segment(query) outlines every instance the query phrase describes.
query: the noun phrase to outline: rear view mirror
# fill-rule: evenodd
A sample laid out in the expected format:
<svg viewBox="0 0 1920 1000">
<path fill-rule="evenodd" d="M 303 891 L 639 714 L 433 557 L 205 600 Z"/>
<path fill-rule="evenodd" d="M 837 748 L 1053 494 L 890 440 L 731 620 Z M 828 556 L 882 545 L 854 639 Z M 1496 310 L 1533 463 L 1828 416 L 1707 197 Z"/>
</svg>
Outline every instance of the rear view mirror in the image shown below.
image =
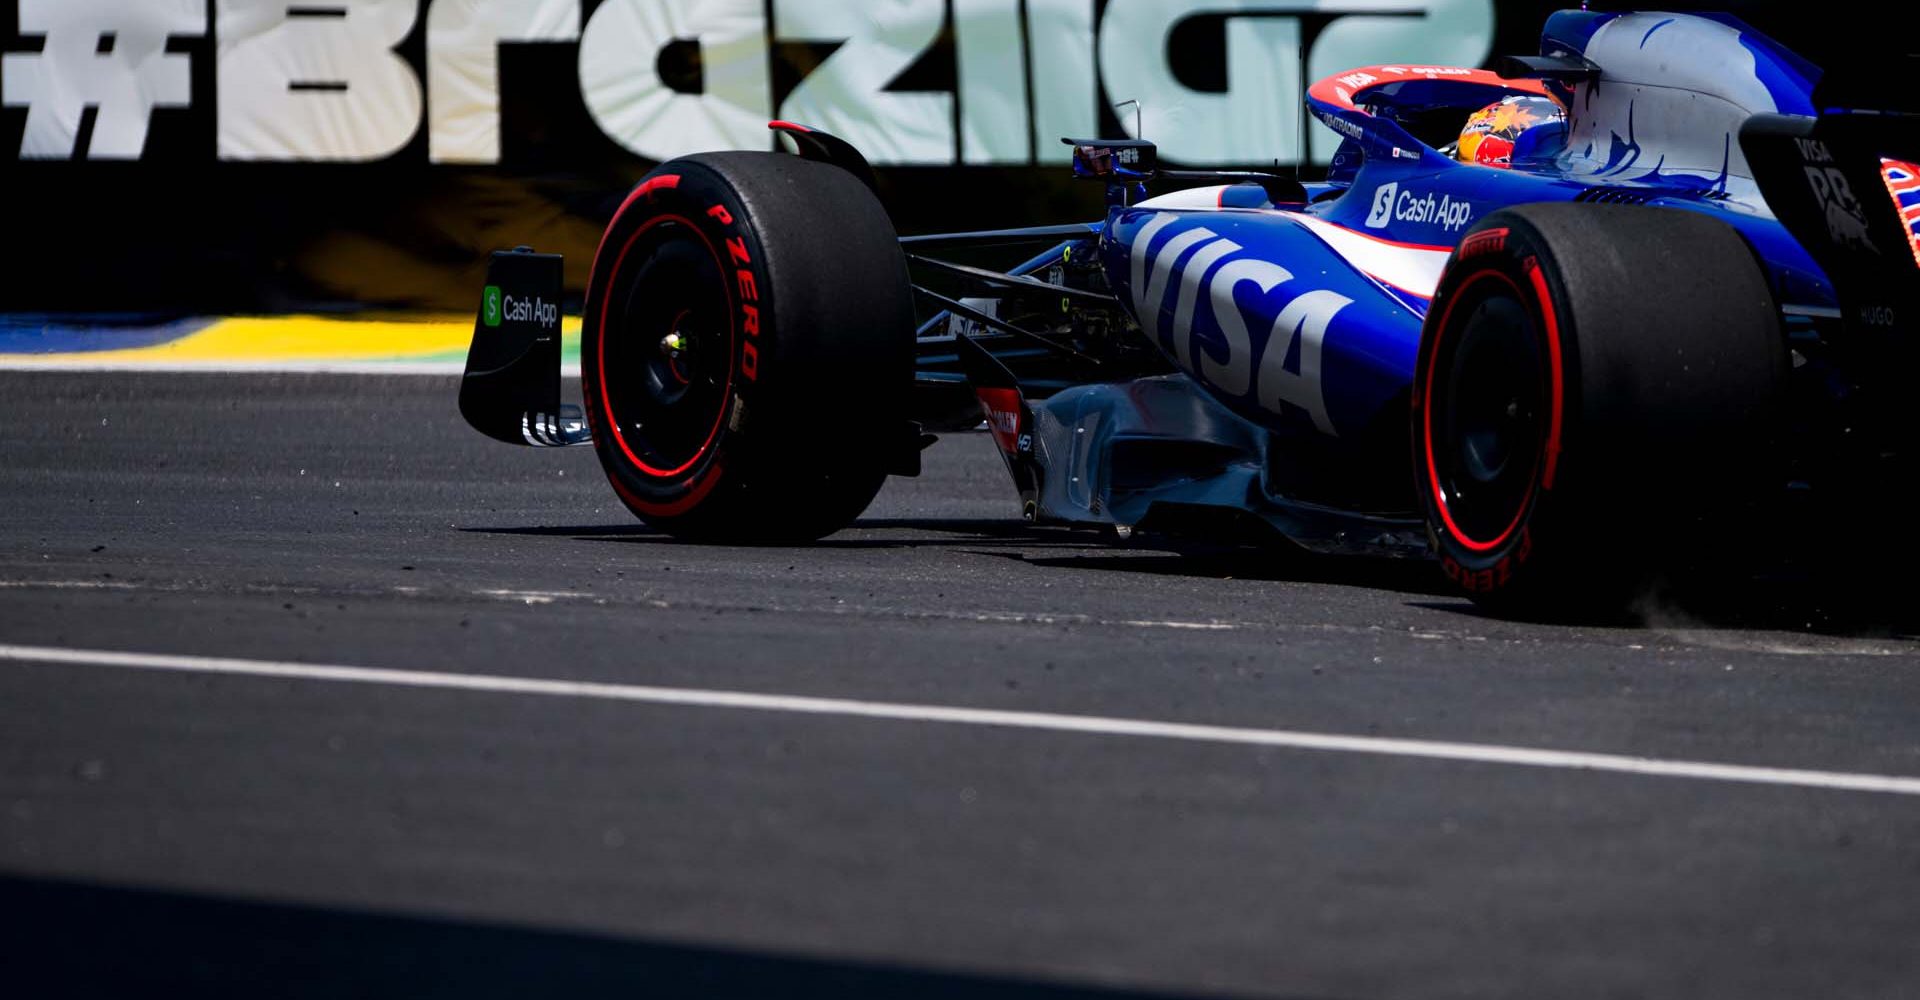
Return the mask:
<svg viewBox="0 0 1920 1000">
<path fill-rule="evenodd" d="M 1138 140 L 1062 139 L 1074 148 L 1072 162 L 1075 177 L 1108 181 L 1144 180 L 1155 173 L 1157 165 L 1157 148 L 1151 141 Z"/>
</svg>

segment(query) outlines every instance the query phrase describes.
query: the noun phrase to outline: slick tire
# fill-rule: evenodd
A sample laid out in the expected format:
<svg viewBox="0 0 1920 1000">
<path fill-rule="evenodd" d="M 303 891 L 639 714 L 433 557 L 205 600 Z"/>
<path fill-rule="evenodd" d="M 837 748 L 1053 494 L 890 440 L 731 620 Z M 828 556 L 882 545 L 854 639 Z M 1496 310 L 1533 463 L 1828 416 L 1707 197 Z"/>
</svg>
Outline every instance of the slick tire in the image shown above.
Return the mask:
<svg viewBox="0 0 1920 1000">
<path fill-rule="evenodd" d="M 1734 228 L 1701 213 L 1645 207 L 1566 203 L 1523 206 L 1490 214 L 1467 234 L 1449 262 L 1424 326 L 1412 395 L 1414 475 L 1433 547 L 1447 576 L 1476 602 L 1497 613 L 1527 618 L 1620 620 L 1655 586 L 1699 567 L 1776 475 L 1774 452 L 1789 363 L 1775 301 L 1756 256 Z"/>
<path fill-rule="evenodd" d="M 889 219 L 870 190 L 841 169 L 783 154 L 734 152 L 693 155 L 661 165 L 636 187 L 609 225 L 593 265 L 583 318 L 582 371 L 585 409 L 602 466 L 622 502 L 648 524 L 689 541 L 795 544 L 816 539 L 851 524 L 877 493 L 890 467 L 886 449 L 906 426 L 913 360 L 913 310 L 905 260 Z"/>
</svg>

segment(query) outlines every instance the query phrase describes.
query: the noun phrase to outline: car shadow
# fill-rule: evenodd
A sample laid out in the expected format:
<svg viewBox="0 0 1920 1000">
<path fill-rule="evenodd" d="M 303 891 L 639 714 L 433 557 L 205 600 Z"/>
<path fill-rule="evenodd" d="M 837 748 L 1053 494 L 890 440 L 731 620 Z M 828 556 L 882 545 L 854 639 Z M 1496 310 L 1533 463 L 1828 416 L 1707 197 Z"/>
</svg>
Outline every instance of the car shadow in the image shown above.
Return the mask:
<svg viewBox="0 0 1920 1000">
<path fill-rule="evenodd" d="M 1038 527 L 1011 518 L 881 518 L 860 520 L 838 534 L 788 547 L 814 549 L 904 549 L 949 547 L 984 544 L 1016 544 L 1028 547 L 1105 547 L 1097 531 L 1056 527 Z M 458 529 L 468 533 L 571 538 L 580 541 L 696 547 L 731 547 L 729 543 L 682 540 L 642 524 L 598 526 L 472 527 Z M 864 532 L 908 531 L 917 537 L 891 538 L 860 537 Z"/>
<path fill-rule="evenodd" d="M 798 547 L 832 550 L 949 549 L 976 556 L 1017 561 L 1037 568 L 1182 577 L 1304 583 L 1369 589 L 1409 595 L 1411 606 L 1469 617 L 1503 621 L 1458 594 L 1433 563 L 1423 559 L 1319 555 L 1282 541 L 1242 542 L 1167 535 L 1146 535 L 1122 542 L 1109 531 L 1031 524 L 1013 518 L 862 518 L 844 532 Z M 1834 567 L 1758 573 L 1722 573 L 1682 589 L 1664 588 L 1641 595 L 1626 615 L 1572 612 L 1552 623 L 1623 631 L 1774 631 L 1840 638 L 1906 640 L 1920 635 L 1920 609 L 1904 598 L 1910 588 L 1888 585 L 1883 575 Z M 569 538 L 577 541 L 699 547 L 638 523 L 599 525 L 462 528 L 471 533 Z"/>
<path fill-rule="evenodd" d="M 1687 634 L 1774 632 L 1837 640 L 1889 641 L 1906 645 L 1920 641 L 1920 610 L 1913 607 L 1905 589 L 1818 574 L 1783 576 L 1776 575 L 1722 576 L 1699 580 L 1685 587 L 1665 586 L 1639 594 L 1624 613 L 1574 610 L 1541 623 L 1628 632 Z M 1513 621 L 1463 600 L 1414 602 L 1414 606 L 1493 621 Z M 1843 645 L 1815 646 L 1790 651 L 1845 653 L 1851 651 L 1920 653 L 1920 646 L 1909 649 L 1884 648 L 1871 650 Z"/>
<path fill-rule="evenodd" d="M 1040 568 L 1339 585 L 1438 596 L 1450 593 L 1435 566 L 1425 560 L 1317 555 L 1284 542 L 1244 543 L 1155 535 L 1122 542 L 1108 529 L 1033 524 L 1010 518 L 890 518 L 863 518 L 841 533 L 795 547 L 832 550 L 945 548 L 1022 562 Z M 459 529 L 468 533 L 567 538 L 578 541 L 698 547 L 708 543 L 684 541 L 638 523 L 600 526 L 477 527 Z M 912 537 L 858 537 L 868 533 L 905 533 Z"/>
<path fill-rule="evenodd" d="M 952 973 L 860 961 L 808 958 L 436 917 L 426 917 L 21 877 L 0 877 L 0 929 L 8 943 L 7 982 L 13 995 L 27 997 L 185 996 L 190 997 L 404 997 L 408 1000 L 543 997 L 648 997 L 652 998 L 817 997 L 847 1000 L 1031 998 L 1039 1000 L 1171 1000 L 1172 995 L 1058 984 L 1029 979 Z"/>
<path fill-rule="evenodd" d="M 1035 567 L 1230 580 L 1303 583 L 1360 588 L 1438 597 L 1448 594 L 1447 583 L 1434 565 L 1424 560 L 1349 556 L 1321 556 L 1278 544 L 1232 547 L 1210 544 L 1151 541 L 1122 548 L 1096 546 L 1103 551 L 1077 555 L 1031 556 L 1015 552 L 980 550 L 975 554 L 1014 559 Z"/>
</svg>

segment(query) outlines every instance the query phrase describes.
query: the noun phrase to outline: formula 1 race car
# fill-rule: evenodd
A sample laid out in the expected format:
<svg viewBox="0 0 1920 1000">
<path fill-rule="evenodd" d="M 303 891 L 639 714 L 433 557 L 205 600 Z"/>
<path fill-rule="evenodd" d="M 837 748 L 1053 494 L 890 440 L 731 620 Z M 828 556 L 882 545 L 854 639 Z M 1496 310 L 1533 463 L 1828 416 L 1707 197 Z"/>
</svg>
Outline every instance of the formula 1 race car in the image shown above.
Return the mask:
<svg viewBox="0 0 1920 1000">
<path fill-rule="evenodd" d="M 582 332 L 583 410 L 559 404 L 559 259 L 525 250 L 495 254 L 460 401 L 468 421 L 494 438 L 533 446 L 593 443 L 617 495 L 647 523 L 682 538 L 780 544 L 814 539 L 852 523 L 889 475 L 914 475 L 933 432 L 988 425 L 1031 522 L 1150 530 L 1194 523 L 1267 528 L 1312 551 L 1434 556 L 1459 588 L 1493 609 L 1526 615 L 1621 605 L 1648 582 L 1699 564 L 1717 534 L 1768 525 L 1791 497 L 1846 487 L 1871 492 L 1909 470 L 1914 421 L 1905 390 L 1920 334 L 1920 122 L 1907 68 L 1819 69 L 1730 16 L 1561 11 L 1546 22 L 1540 55 L 1496 60 L 1493 70 L 1392 64 L 1353 69 L 1309 88 L 1308 110 L 1344 139 L 1323 182 L 1262 173 L 1164 170 L 1150 141 L 1071 138 L 1075 173 L 1107 185 L 1108 215 L 1098 222 L 899 238 L 876 195 L 874 172 L 848 143 L 798 124 L 772 122 L 799 151 L 702 153 L 662 164 L 633 190 L 609 225 L 591 269 Z M 1024 244 L 1017 266 L 988 262 Z"/>
</svg>

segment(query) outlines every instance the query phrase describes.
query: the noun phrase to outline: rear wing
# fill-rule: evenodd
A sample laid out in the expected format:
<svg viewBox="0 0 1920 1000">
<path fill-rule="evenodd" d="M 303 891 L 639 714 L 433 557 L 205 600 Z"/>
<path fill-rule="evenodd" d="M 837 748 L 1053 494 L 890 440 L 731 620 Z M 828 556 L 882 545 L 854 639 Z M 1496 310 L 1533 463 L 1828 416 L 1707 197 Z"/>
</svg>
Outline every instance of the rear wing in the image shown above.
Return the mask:
<svg viewBox="0 0 1920 1000">
<path fill-rule="evenodd" d="M 1920 114 L 1831 108 L 1818 118 L 1793 115 L 1757 115 L 1745 122 L 1739 140 L 1768 206 L 1822 267 L 1835 289 L 1847 330 L 1873 338 L 1920 332 L 1920 131 Z"/>
</svg>

